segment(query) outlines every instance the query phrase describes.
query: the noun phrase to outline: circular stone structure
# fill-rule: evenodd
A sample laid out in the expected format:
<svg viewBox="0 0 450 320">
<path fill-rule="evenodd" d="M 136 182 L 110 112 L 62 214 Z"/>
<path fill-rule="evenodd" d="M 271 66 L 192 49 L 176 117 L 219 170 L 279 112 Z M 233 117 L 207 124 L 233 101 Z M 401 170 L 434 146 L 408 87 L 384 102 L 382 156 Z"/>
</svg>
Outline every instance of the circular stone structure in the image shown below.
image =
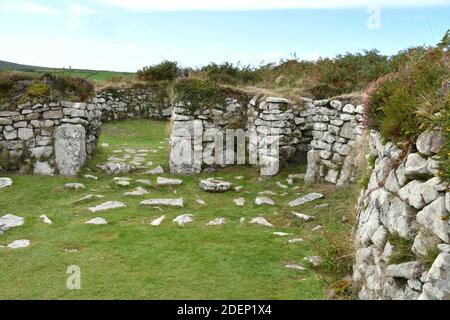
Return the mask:
<svg viewBox="0 0 450 320">
<path fill-rule="evenodd" d="M 231 189 L 232 183 L 216 179 L 208 179 L 204 180 L 201 180 L 199 184 L 200 188 L 206 192 L 219 193 L 225 192 Z"/>
</svg>

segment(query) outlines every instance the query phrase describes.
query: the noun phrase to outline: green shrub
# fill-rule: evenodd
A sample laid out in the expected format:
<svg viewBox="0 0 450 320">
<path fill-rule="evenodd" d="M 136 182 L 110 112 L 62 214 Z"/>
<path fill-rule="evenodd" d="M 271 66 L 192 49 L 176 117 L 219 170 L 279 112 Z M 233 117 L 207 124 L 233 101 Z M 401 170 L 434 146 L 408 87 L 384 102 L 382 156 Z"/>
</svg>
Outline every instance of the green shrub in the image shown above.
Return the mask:
<svg viewBox="0 0 450 320">
<path fill-rule="evenodd" d="M 179 67 L 177 62 L 167 61 L 169 60 L 165 60 L 158 64 L 150 66 L 145 67 L 138 71 L 137 74 L 139 79 L 150 82 L 167 81 L 172 81 L 176 79 L 182 72 L 181 68 Z"/>
<path fill-rule="evenodd" d="M 229 62 L 225 62 L 221 64 L 211 63 L 201 68 L 200 71 L 202 73 L 210 80 L 218 83 L 227 84 L 239 84 L 237 83 L 246 84 L 253 83 L 257 80 L 257 76 L 254 71 L 249 65 L 245 66 L 241 66 L 240 64 L 235 65 Z"/>
<path fill-rule="evenodd" d="M 387 236 L 387 241 L 394 247 L 393 252 L 388 263 L 393 264 L 399 264 L 411 261 L 416 259 L 416 257 L 412 251 L 412 247 L 415 240 L 406 239 L 397 235 L 399 234 L 390 233 L 388 237 Z"/>
</svg>

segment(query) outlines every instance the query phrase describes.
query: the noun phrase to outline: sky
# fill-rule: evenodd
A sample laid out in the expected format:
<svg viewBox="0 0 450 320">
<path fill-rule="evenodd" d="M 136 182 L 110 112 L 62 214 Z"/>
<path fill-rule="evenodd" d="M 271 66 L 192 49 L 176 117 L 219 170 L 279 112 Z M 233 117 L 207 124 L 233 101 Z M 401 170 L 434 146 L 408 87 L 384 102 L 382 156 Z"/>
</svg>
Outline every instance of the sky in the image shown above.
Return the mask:
<svg viewBox="0 0 450 320">
<path fill-rule="evenodd" d="M 227 61 L 257 66 L 262 62 L 273 62 L 294 57 L 310 60 L 369 49 L 378 49 L 381 53 L 390 55 L 412 46 L 436 44 L 450 27 L 450 0 L 236 0 L 155 0 L 0 0 L 0 60 L 38 66 L 76 68 L 133 72 L 144 66 L 157 63 L 165 59 L 178 61 L 183 66 L 197 67 L 213 62 L 220 63 Z"/>
</svg>

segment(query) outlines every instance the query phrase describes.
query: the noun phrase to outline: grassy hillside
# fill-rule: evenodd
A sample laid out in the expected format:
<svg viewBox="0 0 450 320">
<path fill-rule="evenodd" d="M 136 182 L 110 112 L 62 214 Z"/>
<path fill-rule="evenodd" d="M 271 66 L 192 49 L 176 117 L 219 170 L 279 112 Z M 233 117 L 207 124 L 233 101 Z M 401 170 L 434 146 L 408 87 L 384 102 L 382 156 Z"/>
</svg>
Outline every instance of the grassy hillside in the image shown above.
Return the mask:
<svg viewBox="0 0 450 320">
<path fill-rule="evenodd" d="M 131 73 L 99 70 L 75 69 L 70 69 L 50 68 L 35 66 L 24 65 L 0 60 L 0 71 L 19 71 L 31 73 L 36 74 L 41 74 L 49 72 L 67 76 L 76 77 L 82 78 L 96 83 L 102 83 L 110 80 L 114 78 L 126 78 L 131 77 L 135 74 Z"/>
</svg>

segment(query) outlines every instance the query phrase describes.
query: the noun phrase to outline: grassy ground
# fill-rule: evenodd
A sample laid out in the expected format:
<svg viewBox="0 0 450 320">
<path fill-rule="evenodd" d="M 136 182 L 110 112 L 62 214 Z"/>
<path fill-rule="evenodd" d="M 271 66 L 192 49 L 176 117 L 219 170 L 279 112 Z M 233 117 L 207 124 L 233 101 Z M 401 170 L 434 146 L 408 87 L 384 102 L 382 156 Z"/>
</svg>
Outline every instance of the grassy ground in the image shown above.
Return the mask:
<svg viewBox="0 0 450 320">
<path fill-rule="evenodd" d="M 91 172 L 99 177 L 98 181 L 79 178 L 13 176 L 14 187 L 0 190 L 0 216 L 10 213 L 25 217 L 25 225 L 8 231 L 0 237 L 0 244 L 5 245 L 17 239 L 31 239 L 30 247 L 18 250 L 0 249 L 0 299 L 322 299 L 325 295 L 325 282 L 303 258 L 315 254 L 314 244 L 323 231 L 310 231 L 320 223 L 326 231 L 347 232 L 351 226 L 341 223 L 342 216 L 351 213 L 355 194 L 349 189 L 337 189 L 327 185 L 306 186 L 296 181 L 297 188 L 282 189 L 276 185 L 277 180 L 284 183 L 289 172 L 304 172 L 304 166 L 292 165 L 276 177 L 259 180 L 256 169 L 245 167 L 230 168 L 211 174 L 192 177 L 181 177 L 184 185 L 174 188 L 146 187 L 150 194 L 141 198 L 124 197 L 123 193 L 140 185 L 134 183 L 128 188 L 120 188 L 113 184 L 112 178 L 98 171 Z M 110 148 L 101 148 L 84 172 L 95 170 L 96 165 L 124 146 L 157 150 L 148 154 L 148 160 L 167 169 L 168 165 L 165 122 L 139 120 L 105 124 L 100 143 L 110 143 Z M 296 221 L 286 203 L 299 196 L 314 191 L 324 192 L 326 198 L 300 207 L 296 211 L 316 216 L 315 222 L 303 223 Z M 243 191 L 220 194 L 207 194 L 198 187 L 199 178 L 211 176 L 221 177 L 243 187 Z M 139 207 L 139 202 L 146 198 L 184 198 L 186 207 L 175 209 L 169 208 L 155 209 Z M 81 290 L 68 290 L 66 268 L 74 264 L 81 268 Z M 126 208 L 91 214 L 87 208 L 109 200 L 121 201 L 127 204 Z M 265 190 L 277 192 L 278 196 L 270 196 L 277 204 L 273 207 L 259 207 L 253 204 L 258 192 Z M 173 224 L 172 220 L 179 214 L 192 213 L 196 221 L 183 227 Z M 248 224 L 249 219 L 261 215 L 277 227 L 269 228 Z M 101 194 L 106 198 L 79 205 L 72 203 L 86 194 Z M 80 182 L 86 185 L 86 191 L 68 191 L 63 187 L 66 182 Z M 105 226 L 92 226 L 83 223 L 95 217 L 103 217 L 110 223 Z M 206 227 L 205 223 L 217 217 L 225 217 L 228 223 L 224 226 Z M 307 267 L 307 271 L 296 271 L 283 267 L 287 263 L 297 263 Z M 157 228 L 148 224 L 164 213 L 167 219 Z M 236 207 L 232 200 L 242 196 L 248 201 L 243 209 Z M 38 217 L 47 214 L 53 221 L 53 225 L 43 224 Z M 135 174 L 128 176 L 134 179 L 150 178 L 155 185 L 156 177 Z M 288 239 L 301 236 L 306 241 L 288 245 Z M 274 231 L 288 232 L 293 236 L 279 237 L 273 235 Z M 327 209 L 313 209 L 317 204 L 328 203 Z M 199 197 L 208 204 L 203 207 L 194 201 Z M 236 181 L 234 176 L 245 176 L 243 181 Z M 240 224 L 240 217 L 245 217 L 248 223 Z"/>
</svg>

